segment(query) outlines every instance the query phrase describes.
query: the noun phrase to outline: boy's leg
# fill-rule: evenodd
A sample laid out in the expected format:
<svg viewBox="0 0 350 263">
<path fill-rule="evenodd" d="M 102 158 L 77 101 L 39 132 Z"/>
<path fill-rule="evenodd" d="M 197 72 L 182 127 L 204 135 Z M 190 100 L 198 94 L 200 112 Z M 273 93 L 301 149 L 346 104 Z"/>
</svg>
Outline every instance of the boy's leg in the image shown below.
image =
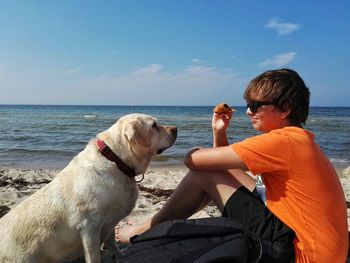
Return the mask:
<svg viewBox="0 0 350 263">
<path fill-rule="evenodd" d="M 178 186 L 161 210 L 150 219 L 140 224 L 124 227 L 116 230 L 117 238 L 122 242 L 128 242 L 130 238 L 135 235 L 140 234 L 147 230 L 151 227 L 165 221 L 173 219 L 184 219 L 189 217 L 202 208 L 211 200 L 215 202 L 221 212 L 222 212 L 227 201 L 236 190 L 243 185 L 252 191 L 255 187 L 255 180 L 241 170 L 217 171 L 213 172 L 201 171 L 192 171 L 190 170 Z"/>
<path fill-rule="evenodd" d="M 246 232 L 251 233 L 253 237 L 260 240 L 262 247 L 262 262 L 294 262 L 294 250 L 293 241 L 295 236 L 294 232 L 270 211 L 265 205 L 261 199 L 256 189 L 252 192 L 243 186 L 235 191 L 226 203 L 226 204 L 223 210 L 223 216 L 227 217 L 241 224 L 243 228 Z"/>
<path fill-rule="evenodd" d="M 183 219 L 191 216 L 202 208 L 212 199 L 222 213 L 224 206 L 229 198 L 237 189 L 243 185 L 252 191 L 255 187 L 255 180 L 241 170 L 230 170 L 228 171 L 217 171 L 213 172 L 201 171 L 189 171 L 164 206 L 153 218 L 152 226 L 171 219 Z"/>
</svg>

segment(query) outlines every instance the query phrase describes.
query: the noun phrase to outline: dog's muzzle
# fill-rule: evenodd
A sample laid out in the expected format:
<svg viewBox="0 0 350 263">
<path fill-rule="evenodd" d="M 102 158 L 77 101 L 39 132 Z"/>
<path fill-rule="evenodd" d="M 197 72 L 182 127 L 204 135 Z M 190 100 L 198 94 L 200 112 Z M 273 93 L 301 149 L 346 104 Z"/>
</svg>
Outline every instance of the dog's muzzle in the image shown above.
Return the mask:
<svg viewBox="0 0 350 263">
<path fill-rule="evenodd" d="M 176 140 L 177 136 L 177 127 L 175 126 L 169 126 L 165 127 L 168 132 L 169 130 L 172 139 L 171 143 L 167 147 L 159 149 L 157 152 L 157 154 L 161 154 L 163 152 L 168 148 L 172 146 Z"/>
</svg>

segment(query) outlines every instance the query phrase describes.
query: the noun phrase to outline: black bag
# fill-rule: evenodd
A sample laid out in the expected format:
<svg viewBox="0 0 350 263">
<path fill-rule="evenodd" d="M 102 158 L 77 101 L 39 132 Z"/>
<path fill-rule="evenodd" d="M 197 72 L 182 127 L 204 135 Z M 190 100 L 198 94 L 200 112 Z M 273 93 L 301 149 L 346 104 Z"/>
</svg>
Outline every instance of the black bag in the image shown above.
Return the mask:
<svg viewBox="0 0 350 263">
<path fill-rule="evenodd" d="M 152 228 L 141 235 L 131 240 L 131 244 L 123 250 L 122 255 L 114 262 L 123 263 L 131 262 L 134 263 L 140 262 L 144 263 L 165 262 L 182 263 L 191 262 L 258 262 L 261 254 L 261 247 L 260 242 L 254 239 L 242 230 L 239 224 L 225 217 L 219 217 L 215 218 L 208 218 L 181 220 L 173 220 L 162 223 Z"/>
</svg>

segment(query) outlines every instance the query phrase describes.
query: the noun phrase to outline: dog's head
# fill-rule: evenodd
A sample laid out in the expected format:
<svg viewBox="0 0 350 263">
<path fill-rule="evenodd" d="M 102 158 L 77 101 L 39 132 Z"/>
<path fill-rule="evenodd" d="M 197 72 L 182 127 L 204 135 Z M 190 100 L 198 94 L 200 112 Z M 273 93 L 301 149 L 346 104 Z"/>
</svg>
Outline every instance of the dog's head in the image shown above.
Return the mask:
<svg viewBox="0 0 350 263">
<path fill-rule="evenodd" d="M 177 135 L 177 130 L 176 126 L 164 126 L 159 124 L 155 118 L 149 115 L 135 113 L 121 117 L 119 120 L 102 135 L 102 139 L 106 140 L 108 145 L 118 156 L 138 173 L 142 170 L 142 174 L 147 167 L 153 155 L 159 154 L 171 146 L 172 146 L 176 139 Z"/>
</svg>

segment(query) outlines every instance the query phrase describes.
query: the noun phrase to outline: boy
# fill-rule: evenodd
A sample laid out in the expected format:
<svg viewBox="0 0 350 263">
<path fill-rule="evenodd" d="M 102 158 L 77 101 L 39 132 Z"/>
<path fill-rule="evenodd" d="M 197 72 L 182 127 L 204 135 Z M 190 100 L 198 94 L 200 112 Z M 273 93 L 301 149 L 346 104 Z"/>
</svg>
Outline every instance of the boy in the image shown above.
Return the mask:
<svg viewBox="0 0 350 263">
<path fill-rule="evenodd" d="M 192 149 L 185 157 L 185 164 L 189 169 L 188 173 L 164 206 L 155 216 L 144 223 L 127 227 L 125 231 L 117 230 L 119 240 L 127 242 L 131 236 L 143 232 L 153 226 L 170 219 L 187 218 L 213 200 L 224 216 L 240 223 L 245 230 L 261 240 L 263 247 L 262 262 L 346 262 L 348 243 L 347 218 L 345 200 L 341 185 L 336 173 L 330 162 L 315 142 L 313 134 L 301 127 L 308 117 L 309 109 L 309 90 L 297 72 L 289 69 L 281 69 L 264 72 L 251 81 L 244 94 L 244 98 L 247 102 L 247 114 L 250 118 L 254 129 L 263 133 L 240 142 L 229 145 L 226 132 L 233 113 L 219 115 L 214 113 L 212 121 L 213 135 L 213 148 Z M 256 190 L 256 181 L 244 172 L 249 171 L 255 175 L 260 174 L 266 187 L 266 206 L 261 200 Z"/>
</svg>

